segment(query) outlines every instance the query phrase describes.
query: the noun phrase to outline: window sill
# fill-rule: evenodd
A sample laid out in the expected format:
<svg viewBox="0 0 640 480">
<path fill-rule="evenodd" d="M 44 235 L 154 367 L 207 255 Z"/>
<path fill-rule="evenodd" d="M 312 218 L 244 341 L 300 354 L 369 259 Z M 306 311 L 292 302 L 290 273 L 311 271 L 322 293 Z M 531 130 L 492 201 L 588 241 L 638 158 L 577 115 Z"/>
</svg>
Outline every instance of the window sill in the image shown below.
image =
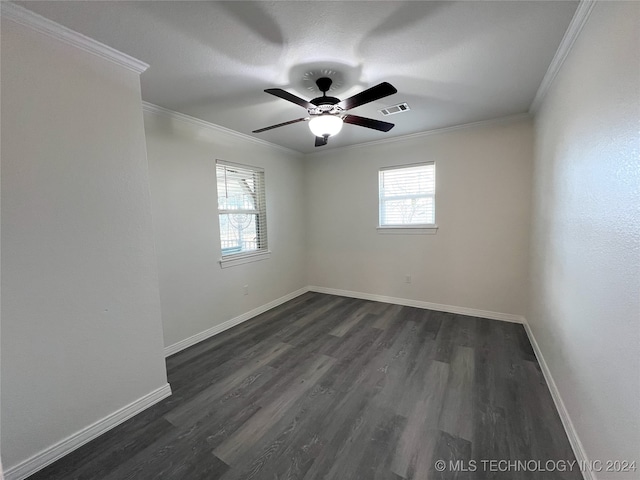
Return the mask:
<svg viewBox="0 0 640 480">
<path fill-rule="evenodd" d="M 270 251 L 262 251 L 264 252 L 259 252 L 235 255 L 221 258 L 219 261 L 221 268 L 226 268 L 244 264 L 268 259 L 272 256 Z"/>
<path fill-rule="evenodd" d="M 377 230 L 379 234 L 393 234 L 416 235 L 434 235 L 437 233 L 438 227 L 437 225 L 422 225 L 418 226 L 378 226 Z"/>
</svg>

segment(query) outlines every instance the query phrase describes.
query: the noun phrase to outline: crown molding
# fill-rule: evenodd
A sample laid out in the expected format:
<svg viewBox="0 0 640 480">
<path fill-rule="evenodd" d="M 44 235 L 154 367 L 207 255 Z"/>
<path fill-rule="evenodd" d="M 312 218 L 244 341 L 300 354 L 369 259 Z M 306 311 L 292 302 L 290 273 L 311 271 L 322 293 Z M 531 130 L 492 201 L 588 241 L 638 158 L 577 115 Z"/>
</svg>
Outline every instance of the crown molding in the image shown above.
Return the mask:
<svg viewBox="0 0 640 480">
<path fill-rule="evenodd" d="M 531 104 L 529 111 L 532 115 L 538 111 L 552 84 L 589 17 L 597 0 L 581 0 L 568 27 L 550 64 Z"/>
<path fill-rule="evenodd" d="M 165 117 L 202 128 L 206 128 L 214 131 L 239 138 L 252 143 L 273 148 L 291 154 L 302 155 L 302 152 L 288 148 L 260 139 L 251 136 L 216 124 L 211 123 L 201 119 L 184 114 L 147 102 L 142 101 L 143 111 L 152 114 Z"/>
<path fill-rule="evenodd" d="M 70 29 L 31 11 L 27 9 L 10 2 L 2 2 L 0 6 L 1 17 L 7 19 L 84 51 L 124 67 L 139 74 L 145 71 L 149 65 L 86 36 Z"/>
<path fill-rule="evenodd" d="M 440 128 L 404 135 L 351 145 L 331 148 L 318 152 L 309 153 L 305 155 L 311 158 L 341 151 L 385 144 L 405 141 L 422 137 L 452 132 L 466 129 L 493 125 L 518 121 L 532 118 L 528 112 L 522 113 L 462 124 Z"/>
</svg>

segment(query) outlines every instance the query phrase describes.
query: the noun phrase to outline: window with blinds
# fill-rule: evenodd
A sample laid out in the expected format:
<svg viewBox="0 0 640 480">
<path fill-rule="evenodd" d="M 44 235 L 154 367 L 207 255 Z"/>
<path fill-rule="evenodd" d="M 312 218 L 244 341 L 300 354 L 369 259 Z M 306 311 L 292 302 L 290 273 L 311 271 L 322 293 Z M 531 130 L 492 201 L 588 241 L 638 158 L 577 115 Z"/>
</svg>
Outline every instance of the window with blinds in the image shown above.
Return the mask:
<svg viewBox="0 0 640 480">
<path fill-rule="evenodd" d="M 435 166 L 433 162 L 421 164 L 383 168 L 379 172 L 379 227 L 429 227 L 435 225 Z"/>
<path fill-rule="evenodd" d="M 216 169 L 221 246 L 223 259 L 233 256 L 267 251 L 267 229 L 265 191 L 265 178 L 263 169 L 216 160 Z"/>
</svg>

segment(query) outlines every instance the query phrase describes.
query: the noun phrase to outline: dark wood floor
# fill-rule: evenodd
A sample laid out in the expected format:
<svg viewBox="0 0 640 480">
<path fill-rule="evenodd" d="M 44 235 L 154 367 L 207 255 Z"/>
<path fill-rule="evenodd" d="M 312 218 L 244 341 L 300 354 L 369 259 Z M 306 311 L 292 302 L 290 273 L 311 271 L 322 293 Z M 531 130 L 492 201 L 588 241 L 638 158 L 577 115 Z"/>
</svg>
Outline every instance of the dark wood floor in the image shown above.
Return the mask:
<svg viewBox="0 0 640 480">
<path fill-rule="evenodd" d="M 481 460 L 575 460 L 528 339 L 521 325 L 309 292 L 262 315 L 169 358 L 166 362 L 173 395 L 29 478 L 34 479 L 292 479 L 381 480 L 420 479 L 582 479 L 580 472 L 497 472 Z M 476 472 L 450 471 L 450 459 L 470 468 L 469 460 L 476 460 Z M 437 459 L 445 460 L 448 469 L 439 473 L 434 466 Z"/>
</svg>

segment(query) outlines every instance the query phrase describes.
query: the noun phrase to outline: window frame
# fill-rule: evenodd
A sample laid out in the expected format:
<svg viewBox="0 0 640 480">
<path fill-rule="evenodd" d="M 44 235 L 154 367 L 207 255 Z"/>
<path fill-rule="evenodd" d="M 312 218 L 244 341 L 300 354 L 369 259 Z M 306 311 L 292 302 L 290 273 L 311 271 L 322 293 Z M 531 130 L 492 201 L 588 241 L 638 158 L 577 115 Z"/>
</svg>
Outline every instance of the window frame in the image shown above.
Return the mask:
<svg viewBox="0 0 640 480">
<path fill-rule="evenodd" d="M 383 234 L 436 234 L 438 229 L 436 221 L 436 189 L 437 191 L 436 165 L 436 161 L 419 162 L 419 163 L 386 166 L 378 168 L 378 219 L 377 232 Z M 384 199 L 389 197 L 383 197 L 382 180 L 384 171 L 397 170 L 408 168 L 412 168 L 433 165 L 434 185 L 434 189 L 433 194 L 407 194 L 405 198 L 422 198 L 429 197 L 433 198 L 434 222 L 426 224 L 382 224 Z"/>
<path fill-rule="evenodd" d="M 216 192 L 218 188 L 218 171 L 219 167 L 234 167 L 252 172 L 261 176 L 259 183 L 262 191 L 255 192 L 256 198 L 253 200 L 256 208 L 250 209 L 221 209 L 218 201 L 217 210 L 219 243 L 221 256 L 219 262 L 221 268 L 225 268 L 257 261 L 268 259 L 271 255 L 269 248 L 267 221 L 266 180 L 265 168 L 218 159 L 216 159 Z M 265 246 L 254 250 L 247 250 L 229 253 L 224 253 L 222 233 L 220 226 L 220 221 L 221 215 L 228 215 L 234 213 L 242 213 L 255 215 L 256 224 L 263 224 L 264 236 L 257 240 L 258 245 L 264 241 Z M 221 192 L 217 192 L 217 201 Z"/>
</svg>

